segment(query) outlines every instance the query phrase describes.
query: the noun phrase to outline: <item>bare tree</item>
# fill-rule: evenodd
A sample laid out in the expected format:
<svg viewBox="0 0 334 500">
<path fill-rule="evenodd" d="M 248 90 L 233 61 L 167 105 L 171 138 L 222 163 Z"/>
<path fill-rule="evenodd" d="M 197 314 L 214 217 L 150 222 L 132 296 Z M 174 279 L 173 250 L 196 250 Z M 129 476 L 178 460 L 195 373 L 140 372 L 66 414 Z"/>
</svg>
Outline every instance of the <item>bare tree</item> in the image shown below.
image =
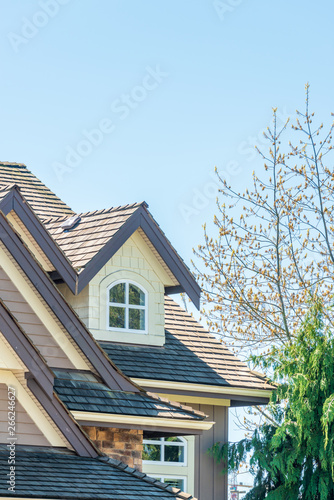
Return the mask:
<svg viewBox="0 0 334 500">
<path fill-rule="evenodd" d="M 334 281 L 334 178 L 332 150 L 333 123 L 325 133 L 323 125 L 313 126 L 314 114 L 309 112 L 309 87 L 307 84 L 305 113 L 297 112 L 297 118 L 290 130 L 289 121 L 278 131 L 276 109 L 273 110 L 273 127 L 267 129 L 268 152 L 258 151 L 264 162 L 263 179 L 253 173 L 253 187 L 245 192 L 238 192 L 221 178 L 221 190 L 217 201 L 218 213 L 214 218 L 215 234 L 211 235 L 204 230 L 204 243 L 194 252 L 205 264 L 196 266 L 198 277 L 204 291 L 204 313 L 211 329 L 220 333 L 223 339 L 234 345 L 236 349 L 268 348 L 289 342 L 298 330 L 305 315 L 309 298 L 315 291 L 323 297 L 325 305 L 332 300 Z"/>
</svg>

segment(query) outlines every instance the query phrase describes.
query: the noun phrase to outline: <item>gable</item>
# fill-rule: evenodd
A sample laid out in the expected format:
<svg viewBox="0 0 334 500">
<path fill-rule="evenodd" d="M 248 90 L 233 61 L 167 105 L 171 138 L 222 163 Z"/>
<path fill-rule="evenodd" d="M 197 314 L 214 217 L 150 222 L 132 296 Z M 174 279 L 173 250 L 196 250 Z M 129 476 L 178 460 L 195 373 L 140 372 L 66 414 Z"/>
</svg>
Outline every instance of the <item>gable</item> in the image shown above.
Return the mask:
<svg viewBox="0 0 334 500">
<path fill-rule="evenodd" d="M 58 285 L 59 289 L 81 318 L 97 340 L 114 341 L 153 345 L 163 345 L 165 340 L 164 325 L 165 320 L 163 303 L 166 287 L 175 285 L 176 281 L 174 277 L 157 253 L 152 248 L 140 229 L 133 233 L 121 247 L 97 273 L 81 293 L 76 296 L 72 294 L 65 284 Z M 138 284 L 147 292 L 147 331 L 143 333 L 133 333 L 127 330 L 115 332 L 108 329 L 108 309 L 107 302 L 108 290 L 115 282 L 123 280 Z"/>
<path fill-rule="evenodd" d="M 47 229 L 73 265 L 78 271 L 78 285 L 75 293 L 80 293 L 109 260 L 138 229 L 153 252 L 172 279 L 173 285 L 166 287 L 166 292 L 171 294 L 183 292 L 187 294 L 198 309 L 201 291 L 193 275 L 178 254 L 148 211 L 145 203 L 114 208 L 107 210 L 96 211 L 78 215 L 78 221 L 72 229 L 64 230 L 62 224 L 66 221 L 66 217 L 46 218 L 43 221 Z"/>
</svg>

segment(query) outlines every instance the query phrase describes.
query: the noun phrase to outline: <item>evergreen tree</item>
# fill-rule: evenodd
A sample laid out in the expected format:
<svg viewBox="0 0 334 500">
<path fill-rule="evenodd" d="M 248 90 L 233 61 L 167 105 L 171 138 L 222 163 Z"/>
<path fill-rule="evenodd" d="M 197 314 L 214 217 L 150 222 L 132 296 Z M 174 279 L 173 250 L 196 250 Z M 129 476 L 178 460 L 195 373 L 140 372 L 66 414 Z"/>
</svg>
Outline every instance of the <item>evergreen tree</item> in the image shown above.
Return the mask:
<svg viewBox="0 0 334 500">
<path fill-rule="evenodd" d="M 265 369 L 271 368 L 273 372 L 273 382 L 277 384 L 277 388 L 273 393 L 271 402 L 267 409 L 268 416 L 265 422 L 256 429 L 251 438 L 246 438 L 238 443 L 226 444 L 216 443 L 210 451 L 218 461 L 223 463 L 229 471 L 237 470 L 250 452 L 250 471 L 255 477 L 253 489 L 246 495 L 245 500 L 298 500 L 327 500 L 334 499 L 334 464 L 333 460 L 334 440 L 334 340 L 328 319 L 330 315 L 324 308 L 320 299 L 315 299 L 293 342 L 286 344 L 280 349 L 274 348 L 269 356 L 255 356 L 252 360 Z"/>
</svg>

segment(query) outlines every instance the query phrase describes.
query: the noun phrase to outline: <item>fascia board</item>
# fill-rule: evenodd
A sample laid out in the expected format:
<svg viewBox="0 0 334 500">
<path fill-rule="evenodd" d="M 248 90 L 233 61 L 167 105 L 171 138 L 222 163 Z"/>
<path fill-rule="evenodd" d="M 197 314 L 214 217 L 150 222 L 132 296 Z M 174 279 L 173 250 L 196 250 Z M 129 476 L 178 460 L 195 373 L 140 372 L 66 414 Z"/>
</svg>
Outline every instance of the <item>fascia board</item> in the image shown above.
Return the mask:
<svg viewBox="0 0 334 500">
<path fill-rule="evenodd" d="M 186 393 L 196 392 L 220 395 L 226 395 L 230 400 L 232 396 L 248 396 L 266 398 L 270 398 L 273 389 L 257 389 L 228 386 L 218 386 L 201 384 L 185 383 L 161 380 L 136 378 L 131 379 L 140 386 L 154 390 L 157 392 L 158 389 L 167 389 L 170 391 L 174 390 L 188 392 Z"/>
<path fill-rule="evenodd" d="M 137 416 L 120 414 L 115 414 L 94 412 L 76 411 L 70 411 L 76 421 L 102 422 L 108 424 L 123 424 L 140 426 L 144 428 L 149 426 L 150 427 L 154 426 L 158 428 L 161 427 L 167 428 L 166 427 L 191 430 L 202 430 L 202 431 L 211 429 L 215 422 L 209 421 L 191 421 L 184 419 L 170 418 Z"/>
</svg>

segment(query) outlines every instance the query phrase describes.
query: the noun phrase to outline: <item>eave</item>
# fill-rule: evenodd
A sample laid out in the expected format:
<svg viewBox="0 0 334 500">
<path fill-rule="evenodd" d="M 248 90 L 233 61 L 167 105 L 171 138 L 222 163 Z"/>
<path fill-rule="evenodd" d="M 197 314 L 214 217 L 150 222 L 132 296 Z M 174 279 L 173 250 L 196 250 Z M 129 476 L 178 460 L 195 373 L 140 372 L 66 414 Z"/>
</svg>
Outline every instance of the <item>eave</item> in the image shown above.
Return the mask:
<svg viewBox="0 0 334 500">
<path fill-rule="evenodd" d="M 201 433 L 210 429 L 211 429 L 215 422 L 209 421 L 191 421 L 184 419 L 172 418 L 154 417 L 135 416 L 95 412 L 71 411 L 72 416 L 82 425 L 97 426 L 103 426 L 127 428 L 139 428 L 148 431 L 156 430 L 157 431 L 163 429 L 168 432 L 175 432 L 176 430 L 182 434 L 189 435 Z"/>
<path fill-rule="evenodd" d="M 185 396 L 201 398 L 208 398 L 225 399 L 230 401 L 230 406 L 246 406 L 260 404 L 268 404 L 271 394 L 274 388 L 265 383 L 263 389 L 256 388 L 229 386 L 218 386 L 201 384 L 185 383 L 162 380 L 132 378 L 133 381 L 148 391 L 153 391 L 168 397 L 172 398 L 176 396 Z"/>
</svg>

